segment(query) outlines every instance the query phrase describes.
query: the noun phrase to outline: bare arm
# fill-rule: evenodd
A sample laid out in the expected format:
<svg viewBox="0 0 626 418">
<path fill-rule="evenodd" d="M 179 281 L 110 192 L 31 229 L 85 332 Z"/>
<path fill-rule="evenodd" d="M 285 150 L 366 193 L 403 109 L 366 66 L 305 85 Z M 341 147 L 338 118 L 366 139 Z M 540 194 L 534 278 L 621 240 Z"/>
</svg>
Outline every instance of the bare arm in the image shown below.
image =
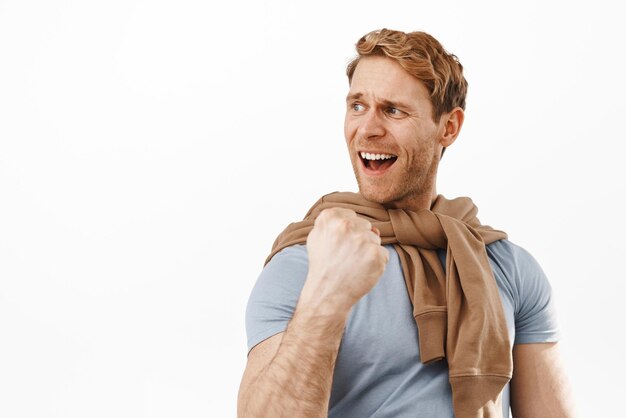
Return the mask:
<svg viewBox="0 0 626 418">
<path fill-rule="evenodd" d="M 575 411 L 564 368 L 561 363 L 557 343 L 546 343 L 544 344 L 516 344 L 513 351 L 514 371 L 511 383 L 511 407 L 514 418 L 572 418 L 576 417 Z"/>
<path fill-rule="evenodd" d="M 356 216 L 353 211 L 335 208 L 323 211 L 317 219 L 307 241 L 307 248 L 309 259 L 309 271 L 294 314 L 285 332 L 272 337 L 261 343 L 251 351 L 240 388 L 238 403 L 238 417 L 327 417 L 334 367 L 345 324 L 351 307 L 378 282 L 388 259 L 388 253 L 380 244 L 380 237 L 373 231 L 369 222 Z"/>
<path fill-rule="evenodd" d="M 239 405 L 239 417 L 256 417 L 260 416 L 275 417 L 322 417 L 327 416 L 334 365 L 343 333 L 344 318 L 339 317 L 334 320 L 322 320 L 304 312 L 296 312 L 286 331 L 263 342 L 253 349 L 250 355 L 240 390 Z"/>
</svg>

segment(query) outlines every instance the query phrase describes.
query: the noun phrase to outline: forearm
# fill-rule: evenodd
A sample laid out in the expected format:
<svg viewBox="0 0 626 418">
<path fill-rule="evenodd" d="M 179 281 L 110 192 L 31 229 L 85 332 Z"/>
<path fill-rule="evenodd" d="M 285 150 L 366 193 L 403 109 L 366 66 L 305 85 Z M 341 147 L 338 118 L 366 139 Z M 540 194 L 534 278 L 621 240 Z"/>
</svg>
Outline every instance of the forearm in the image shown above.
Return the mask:
<svg viewBox="0 0 626 418">
<path fill-rule="evenodd" d="M 378 231 L 366 220 L 358 217 L 355 211 L 342 208 L 329 208 L 321 212 L 307 238 L 307 247 L 309 268 L 306 281 L 302 289 L 293 317 L 279 344 L 277 335 L 259 344 L 260 351 L 250 353 L 241 386 L 238 406 L 239 418 L 273 417 L 327 417 L 334 368 L 346 321 L 350 310 L 354 304 L 374 287 L 382 275 L 390 255 L 382 245 Z"/>
<path fill-rule="evenodd" d="M 277 353 L 269 364 L 259 372 L 247 387 L 240 401 L 239 416 L 244 417 L 323 417 L 327 416 L 334 367 L 345 324 L 346 315 L 320 315 L 303 308 L 297 309 L 284 335 Z"/>
</svg>

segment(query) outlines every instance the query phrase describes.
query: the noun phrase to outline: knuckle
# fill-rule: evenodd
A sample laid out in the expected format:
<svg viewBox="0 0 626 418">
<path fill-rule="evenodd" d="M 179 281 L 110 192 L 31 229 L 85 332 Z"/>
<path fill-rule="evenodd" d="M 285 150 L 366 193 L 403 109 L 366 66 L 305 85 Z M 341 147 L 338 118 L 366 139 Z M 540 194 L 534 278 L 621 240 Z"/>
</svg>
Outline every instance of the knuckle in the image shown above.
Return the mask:
<svg viewBox="0 0 626 418">
<path fill-rule="evenodd" d="M 319 214 L 316 219 L 320 219 L 320 218 L 324 219 L 347 218 L 356 217 L 356 212 L 352 210 L 344 208 L 336 207 L 332 207 L 328 208 L 322 210 Z"/>
<path fill-rule="evenodd" d="M 319 224 L 317 223 L 325 224 L 330 222 L 337 217 L 336 213 L 333 210 L 333 208 L 328 208 L 330 209 L 326 209 L 322 210 L 316 218 L 314 222 L 314 224 Z"/>
<path fill-rule="evenodd" d="M 336 216 L 345 217 L 352 217 L 356 216 L 356 212 L 353 210 L 345 208 L 335 207 L 331 209 Z"/>
<path fill-rule="evenodd" d="M 350 219 L 344 218 L 338 218 L 336 222 L 336 224 L 339 230 L 344 232 L 349 230 L 352 229 L 352 223 Z"/>
<path fill-rule="evenodd" d="M 372 244 L 370 248 L 371 248 L 371 251 L 372 259 L 376 261 L 377 262 L 383 262 L 386 260 L 387 252 L 384 248 L 379 245 L 375 244 Z"/>
<path fill-rule="evenodd" d="M 332 216 L 332 209 L 325 209 L 321 211 L 318 216 L 317 219 L 323 219 L 321 220 L 328 218 Z"/>
</svg>

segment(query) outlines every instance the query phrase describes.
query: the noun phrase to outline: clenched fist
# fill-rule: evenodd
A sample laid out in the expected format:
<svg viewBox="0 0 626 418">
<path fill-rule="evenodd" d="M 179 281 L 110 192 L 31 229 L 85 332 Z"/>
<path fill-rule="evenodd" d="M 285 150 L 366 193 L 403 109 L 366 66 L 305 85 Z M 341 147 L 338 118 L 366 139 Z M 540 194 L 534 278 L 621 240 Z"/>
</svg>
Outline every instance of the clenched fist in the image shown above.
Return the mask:
<svg viewBox="0 0 626 418">
<path fill-rule="evenodd" d="M 382 246 L 380 237 L 369 221 L 358 217 L 354 211 L 342 208 L 331 208 L 322 211 L 315 221 L 314 226 L 308 236 L 307 243 L 309 266 L 308 276 L 300 297 L 300 303 L 315 308 L 323 308 L 327 311 L 338 313 L 347 313 L 354 304 L 374 287 L 382 275 L 389 257 L 388 250 Z"/>
</svg>

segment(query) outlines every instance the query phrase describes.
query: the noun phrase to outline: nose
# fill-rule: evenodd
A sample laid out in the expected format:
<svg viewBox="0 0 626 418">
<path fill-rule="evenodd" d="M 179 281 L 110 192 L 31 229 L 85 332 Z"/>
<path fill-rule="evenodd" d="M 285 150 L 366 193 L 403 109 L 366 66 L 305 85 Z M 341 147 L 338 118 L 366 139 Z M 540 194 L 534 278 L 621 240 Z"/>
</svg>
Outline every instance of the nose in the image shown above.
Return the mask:
<svg viewBox="0 0 626 418">
<path fill-rule="evenodd" d="M 364 139 L 375 139 L 381 137 L 385 134 L 385 129 L 384 122 L 382 119 L 382 117 L 377 109 L 370 109 L 366 114 L 362 115 L 360 122 L 359 128 L 359 135 Z"/>
</svg>

